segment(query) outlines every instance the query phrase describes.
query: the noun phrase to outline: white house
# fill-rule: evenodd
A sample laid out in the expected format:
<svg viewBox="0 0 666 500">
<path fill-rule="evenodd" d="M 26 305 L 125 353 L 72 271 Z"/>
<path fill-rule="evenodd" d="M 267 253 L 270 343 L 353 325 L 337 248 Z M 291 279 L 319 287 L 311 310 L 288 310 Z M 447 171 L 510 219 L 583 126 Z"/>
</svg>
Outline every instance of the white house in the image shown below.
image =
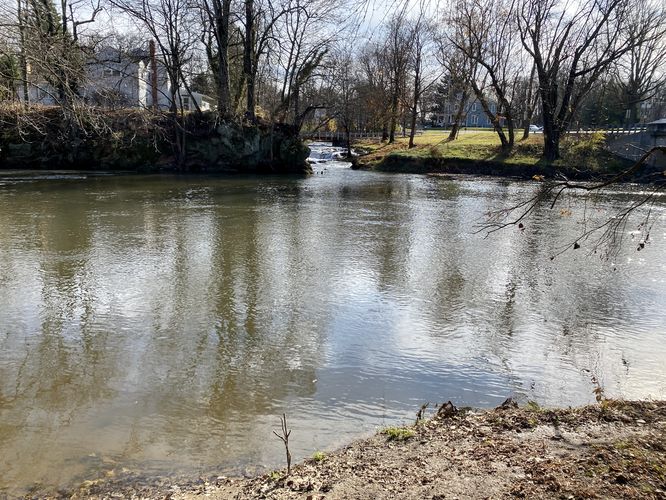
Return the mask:
<svg viewBox="0 0 666 500">
<path fill-rule="evenodd" d="M 142 108 L 151 108 L 153 104 L 152 76 L 149 52 L 141 49 L 126 51 L 111 47 L 104 47 L 89 58 L 86 64 L 86 78 L 78 92 L 82 99 L 88 103 L 117 108 L 137 107 Z M 36 75 L 32 75 L 29 87 L 29 102 L 50 105 L 56 104 L 58 95 L 57 90 Z M 196 109 L 195 102 L 203 112 L 214 108 L 214 100 L 202 94 L 179 89 L 176 93 L 176 103 L 185 110 L 192 111 Z M 171 85 L 164 66 L 158 59 L 156 84 L 157 106 L 161 109 L 169 109 L 171 105 Z"/>
</svg>

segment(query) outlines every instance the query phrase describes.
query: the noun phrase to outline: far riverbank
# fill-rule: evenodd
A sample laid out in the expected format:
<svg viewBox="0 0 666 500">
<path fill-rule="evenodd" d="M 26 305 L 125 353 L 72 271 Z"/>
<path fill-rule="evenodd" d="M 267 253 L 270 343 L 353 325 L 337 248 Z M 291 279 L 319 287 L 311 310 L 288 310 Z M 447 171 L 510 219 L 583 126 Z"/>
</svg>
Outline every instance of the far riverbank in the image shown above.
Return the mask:
<svg viewBox="0 0 666 500">
<path fill-rule="evenodd" d="M 492 131 L 461 131 L 456 141 L 448 141 L 448 131 L 429 130 L 416 138 L 416 147 L 408 150 L 406 138 L 399 137 L 393 145 L 374 140 L 359 141 L 355 146 L 364 153 L 357 158 L 353 168 L 395 173 L 488 175 L 492 176 L 530 179 L 536 176 L 547 178 L 563 176 L 571 180 L 596 180 L 619 173 L 631 166 L 631 162 L 617 157 L 605 148 L 603 134 L 595 134 L 566 138 L 562 144 L 562 159 L 555 162 L 547 162 L 542 159 L 543 147 L 543 135 L 533 133 L 528 139 L 518 141 L 510 155 L 502 155 L 497 135 Z M 644 169 L 626 181 L 650 182 L 651 178 L 649 169 Z"/>
<path fill-rule="evenodd" d="M 306 161 L 309 151 L 301 139 L 295 126 L 258 120 L 250 122 L 218 119 L 217 115 L 211 112 L 176 115 L 145 110 L 129 109 L 116 110 L 85 108 L 77 114 L 71 114 L 56 106 L 33 106 L 27 110 L 10 106 L 0 106 L 0 170 L 22 170 L 131 171 L 145 173 L 285 174 L 307 174 L 313 172 Z"/>
</svg>

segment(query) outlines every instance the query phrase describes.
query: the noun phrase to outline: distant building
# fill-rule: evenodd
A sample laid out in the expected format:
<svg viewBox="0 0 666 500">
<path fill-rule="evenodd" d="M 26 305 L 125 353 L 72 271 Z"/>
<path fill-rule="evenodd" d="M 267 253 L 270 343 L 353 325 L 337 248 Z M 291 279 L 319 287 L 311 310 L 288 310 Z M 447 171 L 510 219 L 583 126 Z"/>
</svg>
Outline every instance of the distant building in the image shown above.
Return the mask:
<svg viewBox="0 0 666 500">
<path fill-rule="evenodd" d="M 461 127 L 484 127 L 489 128 L 493 125 L 485 113 L 478 99 L 473 99 L 468 102 L 464 109 L 464 112 L 460 124 Z M 450 100 L 440 105 L 436 111 L 430 113 L 429 118 L 430 123 L 434 127 L 450 128 L 454 124 L 459 104 L 459 99 L 457 100 Z M 491 101 L 490 108 L 493 113 L 496 113 L 497 107 L 495 103 Z"/>
<path fill-rule="evenodd" d="M 153 101 L 151 84 L 152 78 L 149 51 L 139 49 L 126 51 L 111 47 L 104 47 L 89 58 L 86 64 L 86 78 L 78 92 L 81 98 L 87 103 L 115 108 L 153 108 Z M 36 75 L 29 74 L 29 99 L 31 103 L 50 105 L 57 104 L 57 90 Z M 195 102 L 203 112 L 215 108 L 213 99 L 200 93 L 179 89 L 176 93 L 177 104 L 185 110 L 192 111 L 196 109 Z M 171 108 L 171 86 L 164 65 L 157 61 L 157 108 L 165 110 Z"/>
</svg>

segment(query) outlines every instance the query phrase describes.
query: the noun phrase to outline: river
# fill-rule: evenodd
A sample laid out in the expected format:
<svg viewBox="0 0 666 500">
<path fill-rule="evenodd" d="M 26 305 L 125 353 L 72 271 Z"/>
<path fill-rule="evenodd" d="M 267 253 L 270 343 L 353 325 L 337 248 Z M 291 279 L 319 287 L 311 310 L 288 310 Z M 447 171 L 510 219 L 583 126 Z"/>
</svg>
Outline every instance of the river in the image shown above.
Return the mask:
<svg viewBox="0 0 666 500">
<path fill-rule="evenodd" d="M 412 420 L 421 403 L 451 400 L 456 404 L 490 408 L 511 396 L 549 406 L 594 402 L 594 377 L 608 396 L 666 398 L 666 200 L 657 200 L 650 243 L 639 253 L 630 237 L 638 222 L 627 225 L 625 244 L 612 260 L 588 253 L 589 244 L 550 260 L 561 246 L 573 242 L 584 226 L 603 219 L 643 195 L 641 187 L 624 186 L 587 201 L 580 195 L 564 196 L 557 210 L 539 209 L 522 231 L 514 227 L 487 237 L 473 232 L 485 213 L 523 200 L 539 187 L 536 182 L 353 172 L 340 163 L 315 164 L 315 174 L 306 178 L 47 175 L 48 179 L 17 172 L 0 178 L 0 495 L 50 491 L 126 468 L 146 474 L 248 473 L 283 466 L 283 444 L 272 434 L 283 411 L 288 414 L 294 459 L 301 459 L 320 449 L 331 449 L 383 426 Z"/>
</svg>

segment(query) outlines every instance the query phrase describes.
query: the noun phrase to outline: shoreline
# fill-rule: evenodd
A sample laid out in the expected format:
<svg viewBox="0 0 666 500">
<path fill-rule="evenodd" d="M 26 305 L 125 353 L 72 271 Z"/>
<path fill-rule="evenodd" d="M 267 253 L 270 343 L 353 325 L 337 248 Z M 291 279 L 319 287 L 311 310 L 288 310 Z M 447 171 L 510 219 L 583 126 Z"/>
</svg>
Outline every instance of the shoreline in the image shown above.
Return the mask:
<svg viewBox="0 0 666 500">
<path fill-rule="evenodd" d="M 589 138 L 571 138 L 563 143 L 562 158 L 551 163 L 542 158 L 543 146 L 541 137 L 531 137 L 525 141 L 518 141 L 511 154 L 503 155 L 494 137 L 488 132 L 471 132 L 452 142 L 437 136 L 422 136 L 422 143 L 410 150 L 403 139 L 390 144 L 367 140 L 358 142 L 353 146 L 363 153 L 354 159 L 352 169 L 396 173 L 451 175 L 489 176 L 527 180 L 544 180 L 556 178 L 579 181 L 603 181 L 629 169 L 635 163 L 619 157 Z M 619 182 L 647 183 L 654 182 L 656 175 L 662 177 L 662 170 L 646 165 Z"/>
<path fill-rule="evenodd" d="M 162 477 L 150 479 L 121 475 L 84 483 L 74 491 L 59 493 L 48 498 L 64 497 L 101 499 L 115 497 L 192 499 L 201 498 L 339 499 L 354 498 L 501 498 L 508 496 L 534 498 L 664 498 L 666 494 L 666 401 L 637 401 L 603 400 L 598 404 L 574 408 L 545 409 L 532 402 L 522 408 L 508 400 L 498 408 L 485 410 L 456 409 L 451 405 L 442 405 L 415 424 L 384 429 L 370 438 L 356 440 L 334 452 L 320 453 L 294 466 L 288 477 L 285 469 L 249 478 L 231 478 L 223 476 L 191 479 Z"/>
<path fill-rule="evenodd" d="M 355 166 L 354 169 L 393 173 L 454 175 L 487 176 L 525 180 L 532 180 L 535 176 L 547 178 L 552 178 L 559 174 L 565 175 L 569 180 L 588 181 L 595 181 L 616 174 L 617 171 L 602 172 L 591 170 L 582 170 L 575 167 L 566 167 L 545 163 L 526 164 L 518 163 L 509 163 L 499 160 L 483 160 L 463 158 L 409 157 L 394 155 L 387 155 L 380 160 L 366 165 L 360 164 Z M 642 177 L 635 179 L 628 179 L 623 182 L 632 182 L 641 181 Z M 631 163 L 627 162 L 623 165 L 628 167 Z"/>
</svg>

